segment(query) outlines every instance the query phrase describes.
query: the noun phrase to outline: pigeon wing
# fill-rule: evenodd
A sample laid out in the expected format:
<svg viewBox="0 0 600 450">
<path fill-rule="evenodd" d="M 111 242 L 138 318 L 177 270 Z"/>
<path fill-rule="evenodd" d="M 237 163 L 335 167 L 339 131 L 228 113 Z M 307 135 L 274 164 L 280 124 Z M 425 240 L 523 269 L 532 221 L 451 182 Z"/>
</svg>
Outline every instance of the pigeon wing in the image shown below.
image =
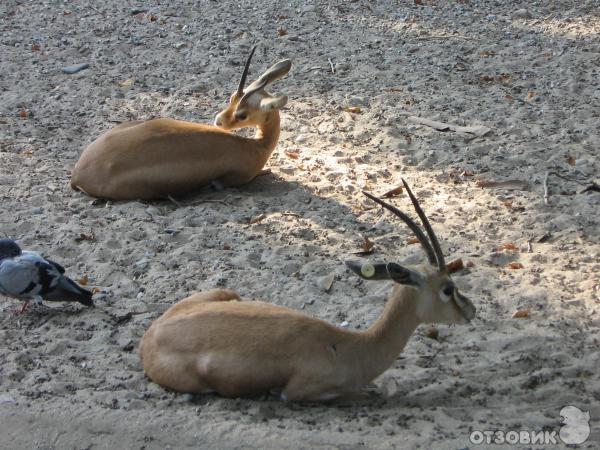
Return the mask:
<svg viewBox="0 0 600 450">
<path fill-rule="evenodd" d="M 45 261 L 56 268 L 59 272 L 59 273 L 64 274 L 65 272 L 65 268 L 61 265 L 52 260 L 45 257 L 44 256 Z"/>
<path fill-rule="evenodd" d="M 25 260 L 25 261 L 19 259 L 5 260 L 0 264 L 0 291 L 5 295 L 16 298 L 23 299 L 28 299 L 38 295 L 42 287 L 39 280 L 39 270 L 33 262 Z"/>
</svg>

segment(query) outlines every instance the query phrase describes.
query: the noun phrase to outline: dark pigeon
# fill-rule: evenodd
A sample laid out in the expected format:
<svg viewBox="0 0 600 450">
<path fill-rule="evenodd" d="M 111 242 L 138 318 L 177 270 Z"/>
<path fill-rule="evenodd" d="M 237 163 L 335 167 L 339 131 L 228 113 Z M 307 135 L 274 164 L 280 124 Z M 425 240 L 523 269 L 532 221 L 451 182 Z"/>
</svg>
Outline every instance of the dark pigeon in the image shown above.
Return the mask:
<svg viewBox="0 0 600 450">
<path fill-rule="evenodd" d="M 64 275 L 65 269 L 59 264 L 33 251 L 24 251 L 11 239 L 1 238 L 0 243 L 0 294 L 25 301 L 20 311 L 24 312 L 30 301 L 33 300 L 40 304 L 42 300 L 51 301 L 75 301 L 87 306 L 93 307 L 92 292 L 82 288 L 73 281 Z"/>
</svg>

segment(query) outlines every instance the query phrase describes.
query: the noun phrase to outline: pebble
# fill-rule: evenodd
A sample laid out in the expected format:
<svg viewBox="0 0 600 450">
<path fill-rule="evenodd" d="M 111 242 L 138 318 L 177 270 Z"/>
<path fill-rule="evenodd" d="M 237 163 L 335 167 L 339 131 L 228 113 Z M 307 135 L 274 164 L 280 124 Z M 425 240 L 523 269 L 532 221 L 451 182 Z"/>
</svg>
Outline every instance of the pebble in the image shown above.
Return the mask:
<svg viewBox="0 0 600 450">
<path fill-rule="evenodd" d="M 531 19 L 532 17 L 531 13 L 526 9 L 517 9 L 513 14 L 513 19 Z"/>
<path fill-rule="evenodd" d="M 38 207 L 31 209 L 31 214 L 34 215 L 38 215 L 43 214 L 44 210 L 42 209 L 44 208 Z"/>
<path fill-rule="evenodd" d="M 176 49 L 178 49 L 178 50 L 183 48 L 186 47 L 187 44 L 184 42 L 178 42 L 180 43 L 176 43 L 172 46 Z"/>
<path fill-rule="evenodd" d="M 11 403 L 16 403 L 15 399 L 10 395 L 6 394 L 1 394 L 0 397 L 0 404 Z"/>
<path fill-rule="evenodd" d="M 349 326 L 349 322 L 348 321 L 344 321 L 340 324 L 340 328 L 341 327 L 345 328 Z"/>
<path fill-rule="evenodd" d="M 90 64 L 86 63 L 80 63 L 82 64 L 77 64 L 63 67 L 61 70 L 65 73 L 70 74 L 74 74 L 78 72 L 88 68 Z"/>
</svg>

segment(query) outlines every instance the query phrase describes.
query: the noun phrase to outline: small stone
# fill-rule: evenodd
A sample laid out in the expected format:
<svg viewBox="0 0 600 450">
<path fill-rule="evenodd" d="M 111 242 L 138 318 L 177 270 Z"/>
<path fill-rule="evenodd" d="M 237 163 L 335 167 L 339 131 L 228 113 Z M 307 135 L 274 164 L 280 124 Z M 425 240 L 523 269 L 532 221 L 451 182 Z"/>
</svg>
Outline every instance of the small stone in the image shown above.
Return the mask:
<svg viewBox="0 0 600 450">
<path fill-rule="evenodd" d="M 532 17 L 531 13 L 526 9 L 517 9 L 513 14 L 513 19 L 531 19 Z"/>
<path fill-rule="evenodd" d="M 328 292 L 329 292 L 331 288 L 335 278 L 335 274 L 331 272 L 331 274 L 321 277 L 317 280 L 318 285 L 323 291 Z"/>
<path fill-rule="evenodd" d="M 140 268 L 146 268 L 149 263 L 149 259 L 144 257 L 135 263 L 135 267 L 136 266 Z"/>
<path fill-rule="evenodd" d="M 349 326 L 349 322 L 348 321 L 344 321 L 340 324 L 340 328 L 341 327 L 345 328 Z"/>
<path fill-rule="evenodd" d="M 38 207 L 31 209 L 31 214 L 34 215 L 38 215 L 43 214 L 44 210 L 42 209 L 44 208 Z"/>
<path fill-rule="evenodd" d="M 90 64 L 86 63 L 80 63 L 82 64 L 77 64 L 63 67 L 61 70 L 65 73 L 70 74 L 74 74 L 78 72 L 88 68 Z"/>
<path fill-rule="evenodd" d="M 300 144 L 306 142 L 307 138 L 305 135 L 301 134 L 295 138 L 295 142 L 298 144 Z"/>
<path fill-rule="evenodd" d="M 186 47 L 187 44 L 185 42 L 181 42 L 173 44 L 174 48 L 178 50 L 183 48 Z"/>
<path fill-rule="evenodd" d="M 5 394 L 1 394 L 0 397 L 0 404 L 13 403 L 13 404 L 17 402 L 15 400 L 11 395 Z"/>
</svg>

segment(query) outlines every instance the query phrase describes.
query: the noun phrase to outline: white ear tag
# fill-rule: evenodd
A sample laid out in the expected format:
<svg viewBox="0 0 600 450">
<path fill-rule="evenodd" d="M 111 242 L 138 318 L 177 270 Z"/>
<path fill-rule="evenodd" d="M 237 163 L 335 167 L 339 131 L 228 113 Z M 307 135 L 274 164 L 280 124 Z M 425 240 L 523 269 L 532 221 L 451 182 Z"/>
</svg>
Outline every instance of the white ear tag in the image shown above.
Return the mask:
<svg viewBox="0 0 600 450">
<path fill-rule="evenodd" d="M 364 277 L 368 278 L 372 277 L 375 273 L 375 268 L 372 264 L 368 263 L 366 263 L 361 266 L 361 273 Z"/>
</svg>

